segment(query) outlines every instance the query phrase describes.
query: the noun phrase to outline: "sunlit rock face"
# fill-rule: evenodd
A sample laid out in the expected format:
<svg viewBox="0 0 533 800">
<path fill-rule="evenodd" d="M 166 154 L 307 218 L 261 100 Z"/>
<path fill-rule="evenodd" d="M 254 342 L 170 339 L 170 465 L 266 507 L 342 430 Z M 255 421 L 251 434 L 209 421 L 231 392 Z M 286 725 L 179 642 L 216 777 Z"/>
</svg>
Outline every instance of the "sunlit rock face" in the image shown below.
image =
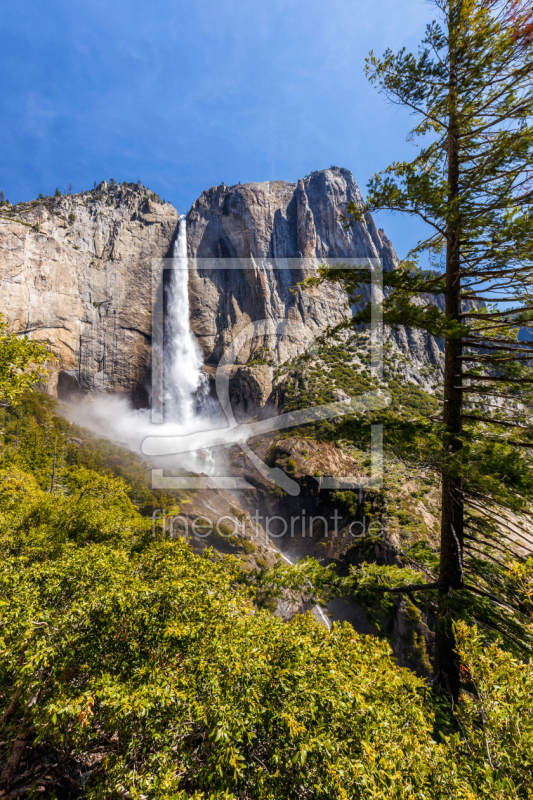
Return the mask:
<svg viewBox="0 0 533 800">
<path fill-rule="evenodd" d="M 52 367 L 47 390 L 60 396 L 89 391 L 121 392 L 131 396 L 138 405 L 148 405 L 151 369 L 153 263 L 172 254 L 179 221 L 178 211 L 139 184 L 109 184 L 105 181 L 91 191 L 0 208 L 0 308 L 16 331 L 49 341 L 59 360 Z M 248 399 L 241 395 L 253 387 L 253 404 L 266 402 L 272 386 L 273 367 L 305 350 L 325 328 L 339 322 L 346 312 L 346 296 L 340 288 L 332 284 L 302 289 L 298 284 L 322 259 L 382 258 L 385 270 L 393 268 L 398 260 L 390 242 L 370 219 L 347 229 L 343 220 L 348 202 L 362 203 L 360 192 L 349 170 L 334 167 L 313 173 L 295 183 L 279 181 L 214 187 L 202 193 L 187 215 L 187 248 L 189 259 L 190 324 L 200 346 L 208 372 L 213 372 L 223 352 L 251 322 L 266 320 L 259 334 L 246 340 L 234 360 L 249 372 L 239 374 L 239 401 L 245 408 Z M 401 332 L 397 343 L 421 359 L 438 355 L 435 342 L 416 332 Z M 204 259 L 235 259 L 231 265 L 247 269 L 206 270 Z M 286 327 L 274 335 L 278 320 L 286 320 Z M 271 258 L 283 269 L 272 269 Z"/>
<path fill-rule="evenodd" d="M 59 361 L 51 369 L 48 391 L 72 393 L 75 389 L 124 392 L 145 404 L 151 357 L 152 258 L 169 255 L 178 223 L 178 212 L 169 204 L 164 204 L 148 190 L 136 184 L 120 185 L 103 182 L 91 192 L 0 208 L 0 309 L 7 317 L 15 331 L 27 331 L 33 338 L 48 340 Z"/>
<path fill-rule="evenodd" d="M 197 269 L 190 277 L 191 323 L 208 364 L 217 364 L 221 354 L 236 335 L 252 321 L 286 319 L 292 323 L 286 335 L 250 340 L 240 353 L 239 363 L 244 364 L 255 351 L 266 346 L 272 351 L 275 361 L 283 361 L 300 352 L 326 327 L 340 321 L 345 313 L 346 295 L 334 285 L 302 290 L 297 284 L 307 275 L 306 266 L 316 265 L 324 258 L 382 258 L 386 269 L 392 268 L 398 261 L 393 249 L 383 231 L 377 229 L 372 219 L 347 229 L 343 220 L 348 202 L 363 203 L 360 192 L 349 170 L 334 167 L 310 174 L 296 183 L 280 181 L 214 187 L 202 193 L 187 215 L 189 256 L 196 260 Z M 233 266 L 245 265 L 247 269 L 217 270 L 201 269 L 212 259 L 234 259 Z M 279 269 L 273 269 L 264 259 L 275 260 Z M 293 259 L 304 259 L 300 266 Z"/>
</svg>

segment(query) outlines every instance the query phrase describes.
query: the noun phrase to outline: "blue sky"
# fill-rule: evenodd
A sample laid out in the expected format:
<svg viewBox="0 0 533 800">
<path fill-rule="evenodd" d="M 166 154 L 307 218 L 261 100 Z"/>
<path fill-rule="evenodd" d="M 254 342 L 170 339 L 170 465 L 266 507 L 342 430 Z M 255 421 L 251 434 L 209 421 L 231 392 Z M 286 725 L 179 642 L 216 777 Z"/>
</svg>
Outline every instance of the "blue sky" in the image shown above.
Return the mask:
<svg viewBox="0 0 533 800">
<path fill-rule="evenodd" d="M 372 48 L 380 55 L 386 47 L 415 49 L 435 9 L 423 0 L 329 0 L 247 0 L 144 0 L 47 0 L 21 0 L 3 5 L 0 21 L 2 145 L 0 149 L 0 188 L 13 203 L 72 184 L 74 192 L 93 187 L 94 180 L 141 181 L 185 213 L 203 189 L 215 184 L 281 179 L 293 181 L 313 170 L 335 165 L 350 168 L 363 193 L 370 174 L 397 159 L 412 157 L 415 148 L 404 140 L 412 120 L 406 112 L 388 104 L 363 76 L 364 58 Z M 401 255 L 423 234 L 423 226 L 405 218 L 380 215 L 379 220 Z"/>
</svg>

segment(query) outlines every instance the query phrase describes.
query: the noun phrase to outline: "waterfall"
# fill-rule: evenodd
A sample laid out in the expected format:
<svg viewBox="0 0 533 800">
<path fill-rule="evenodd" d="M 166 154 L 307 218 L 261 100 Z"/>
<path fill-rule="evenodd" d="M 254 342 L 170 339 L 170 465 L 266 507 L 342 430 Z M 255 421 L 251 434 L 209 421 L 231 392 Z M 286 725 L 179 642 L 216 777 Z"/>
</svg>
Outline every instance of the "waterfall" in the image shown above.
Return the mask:
<svg viewBox="0 0 533 800">
<path fill-rule="evenodd" d="M 167 420 L 186 425 L 194 419 L 197 413 L 198 398 L 206 388 L 206 377 L 202 371 L 203 358 L 189 325 L 190 313 L 188 290 L 188 271 L 186 225 L 186 218 L 183 214 L 179 219 L 178 234 L 173 249 L 173 266 L 168 294 L 166 329 L 166 337 L 167 341 L 165 363 L 165 416 Z"/>
<path fill-rule="evenodd" d="M 188 266 L 185 216 L 180 216 L 177 239 L 174 246 L 166 300 L 164 362 L 164 424 L 153 424 L 150 411 L 133 409 L 124 396 L 108 394 L 92 398 L 90 403 L 73 404 L 68 417 L 77 424 L 88 427 L 98 435 L 126 444 L 131 450 L 142 453 L 143 441 L 148 437 L 182 436 L 220 427 L 222 420 L 217 419 L 214 407 L 209 401 L 208 380 L 203 370 L 203 358 L 190 327 L 190 310 L 188 292 Z M 190 472 L 216 474 L 217 468 L 212 450 L 202 446 L 199 439 L 199 449 L 156 461 L 154 467 L 169 469 L 183 468 Z"/>
</svg>

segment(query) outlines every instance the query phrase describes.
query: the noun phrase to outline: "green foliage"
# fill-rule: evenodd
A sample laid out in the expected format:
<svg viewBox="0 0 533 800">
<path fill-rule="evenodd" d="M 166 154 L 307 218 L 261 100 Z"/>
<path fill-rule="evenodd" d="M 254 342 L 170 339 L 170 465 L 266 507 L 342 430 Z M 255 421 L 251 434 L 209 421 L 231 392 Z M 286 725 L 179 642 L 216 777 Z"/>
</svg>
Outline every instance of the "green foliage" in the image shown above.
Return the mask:
<svg viewBox="0 0 533 800">
<path fill-rule="evenodd" d="M 44 535 L 53 513 L 33 478 L 13 469 L 4 479 L 0 505 L 3 521 L 0 537 L 0 603 L 2 607 L 0 690 L 4 707 L 16 696 L 17 712 L 1 733 L 12 743 L 16 731 L 31 730 L 34 743 L 79 753 L 97 741 L 115 740 L 117 746 L 107 747 L 105 766 L 88 784 L 87 797 L 104 798 L 125 790 L 134 798 L 201 797 L 201 791 L 215 797 L 283 798 L 297 796 L 375 798 L 436 798 L 485 796 L 501 778 L 489 767 L 476 725 L 476 711 L 466 704 L 459 710 L 469 735 L 468 748 L 458 735 L 435 741 L 432 736 L 436 716 L 424 682 L 393 664 L 387 643 L 355 634 L 349 626 L 335 625 L 331 634 L 310 615 L 299 616 L 287 625 L 264 611 L 250 612 L 254 594 L 242 581 L 239 563 L 230 557 L 195 556 L 182 540 L 154 540 L 143 535 L 144 521 L 132 510 L 118 484 L 105 484 L 113 496 L 106 510 L 98 510 L 106 494 L 98 476 L 75 470 L 69 487 L 75 502 L 83 491 L 89 513 L 80 515 L 74 534 L 58 522 Z M 515 675 L 506 655 L 492 649 L 482 697 L 496 735 L 505 730 L 506 741 L 515 741 L 500 717 L 503 712 L 518 730 L 528 732 L 518 756 L 512 754 L 505 763 L 507 786 L 526 782 L 532 686 L 530 667 Z M 465 636 L 463 657 L 466 671 L 477 677 L 480 653 Z M 494 674 L 500 685 L 514 677 L 501 702 L 494 693 Z M 114 532 L 108 528 L 110 508 L 118 515 Z M 507 791 L 491 797 L 520 797 L 518 791 Z M 36 517 L 31 514 L 39 505 L 45 509 Z"/>
<path fill-rule="evenodd" d="M 11 332 L 8 324 L 0 313 L 0 403 L 10 405 L 16 405 L 25 391 L 41 380 L 46 374 L 41 365 L 46 362 L 55 359 L 45 343 L 37 342 Z"/>
<path fill-rule="evenodd" d="M 57 199 L 57 197 L 61 197 L 61 193 L 58 187 L 57 187 L 54 195 Z"/>
<path fill-rule="evenodd" d="M 285 623 L 271 614 L 285 589 L 313 592 L 320 598 L 351 595 L 373 604 L 379 591 L 383 610 L 393 603 L 387 589 L 423 581 L 418 572 L 363 563 L 344 578 L 311 559 L 291 567 L 280 560 L 273 568 L 246 574 L 240 560 L 208 550 L 198 557 L 183 540 L 162 539 L 129 499 L 130 488 L 121 478 L 95 471 L 77 461 L 73 453 L 84 450 L 79 441 L 58 449 L 57 440 L 73 427 L 53 415 L 54 403 L 31 394 L 20 410 L 3 410 L 6 440 L 0 472 L 0 667 L 1 739 L 14 764 L 23 742 L 36 753 L 60 753 L 64 763 L 96 748 L 102 759 L 82 791 L 88 800 L 128 795 L 132 800 L 245 797 L 254 800 L 314 797 L 409 800 L 490 797 L 499 800 L 525 799 L 530 791 L 533 669 L 494 646 L 484 649 L 480 635 L 461 626 L 458 637 L 467 693 L 456 711 L 462 734 L 456 732 L 444 699 L 408 670 L 396 667 L 386 641 L 357 635 L 349 625 L 321 626 L 311 613 Z M 509 566 L 508 576 L 522 602 L 532 604 L 533 563 Z M 93 446 L 88 455 L 107 464 L 111 452 Z M 407 622 L 417 623 L 418 609 L 413 602 L 407 607 Z M 56 486 L 48 484 L 52 444 Z M 406 635 L 421 647 L 413 629 Z M 4 778 L 7 791 L 14 781 Z"/>
<path fill-rule="evenodd" d="M 294 459 L 290 458 L 286 461 L 285 467 L 287 472 L 291 475 L 295 475 L 297 470 L 297 463 Z"/>
<path fill-rule="evenodd" d="M 5 543 L 11 553 L 19 553 L 22 549 L 28 558 L 35 553 L 63 550 L 70 541 L 81 545 L 91 542 L 102 542 L 111 541 L 118 544 L 122 539 L 130 540 L 135 536 L 146 536 L 151 530 L 150 521 L 142 518 L 127 496 L 127 486 L 119 479 L 101 475 L 82 467 L 70 467 L 63 472 L 63 492 L 59 495 L 41 489 L 34 476 L 15 467 L 0 470 L 1 489 L 0 496 L 0 517 L 6 538 Z"/>
<path fill-rule="evenodd" d="M 256 551 L 256 547 L 253 542 L 250 541 L 245 539 L 246 540 L 242 540 L 241 546 L 245 554 L 250 555 L 255 553 Z"/>
<path fill-rule="evenodd" d="M 437 0 L 440 19 L 429 24 L 417 55 L 387 50 L 381 59 L 371 53 L 367 61 L 367 77 L 392 101 L 409 109 L 418 118 L 409 138 L 423 137 L 413 161 L 395 162 L 369 180 L 367 202 L 348 205 L 347 224 L 366 224 L 369 212 L 387 210 L 417 216 L 429 225 L 428 235 L 398 268 L 383 274 L 384 297 L 380 305 L 385 325 L 419 328 L 445 338 L 444 401 L 440 419 L 430 422 L 419 415 L 405 426 L 397 420 L 385 430 L 389 445 L 405 460 L 420 459 L 442 473 L 439 617 L 436 633 L 436 677 L 458 697 L 459 675 L 449 620 L 473 618 L 504 636 L 505 644 L 531 652 L 531 636 L 524 626 L 528 620 L 508 578 L 506 558 L 523 559 L 513 532 L 530 512 L 533 499 L 531 393 L 522 391 L 533 383 L 533 346 L 517 339 L 519 327 L 533 323 L 533 264 L 531 162 L 533 155 L 533 7 L 522 0 Z M 334 270 L 323 269 L 313 284 L 327 279 L 343 282 L 352 304 L 361 301 L 360 285 L 370 281 L 370 270 L 346 270 L 341 263 Z M 416 261 L 421 252 L 428 253 L 433 266 L 440 269 L 445 255 L 446 275 L 419 272 Z M 348 328 L 371 322 L 368 304 L 339 327 Z M 440 308 L 435 295 L 445 296 L 445 311 Z"/>
<path fill-rule="evenodd" d="M 493 797 L 531 797 L 533 790 L 533 717 L 531 701 L 533 694 L 533 664 L 517 660 L 494 644 L 487 646 L 480 632 L 467 626 L 463 623 L 458 623 L 455 628 L 457 647 L 461 659 L 463 676 L 466 684 L 457 709 L 457 715 L 462 735 L 457 734 L 449 739 L 449 745 L 454 753 L 469 749 L 474 756 L 471 766 L 473 782 L 478 785 L 491 781 Z"/>
<path fill-rule="evenodd" d="M 273 362 L 272 355 L 269 347 L 265 345 L 257 350 L 254 355 L 253 359 L 246 364 L 250 367 L 261 365 L 267 365 L 272 366 Z"/>
<path fill-rule="evenodd" d="M 16 694 L 20 708 L 28 708 L 22 724 L 33 730 L 36 742 L 82 751 L 96 738 L 118 736 L 119 746 L 108 753 L 106 770 L 89 789 L 89 796 L 105 797 L 124 785 L 133 797 L 191 796 L 183 790 L 237 792 L 246 786 L 248 797 L 287 797 L 298 787 L 313 787 L 318 796 L 329 797 L 342 790 L 358 795 L 369 781 L 379 798 L 387 787 L 370 752 L 386 748 L 398 780 L 416 780 L 420 787 L 434 785 L 433 768 L 444 756 L 443 749 L 429 741 L 431 714 L 425 709 L 421 681 L 393 665 L 386 644 L 356 636 L 347 626 L 330 634 L 310 616 L 297 618 L 287 626 L 264 611 L 250 615 L 250 594 L 245 588 L 235 588 L 240 568 L 235 560 L 195 556 L 182 541 L 156 541 L 143 538 L 144 521 L 132 510 L 118 485 L 75 471 L 66 505 L 85 499 L 87 513 L 80 513 L 74 532 L 64 528 L 66 506 L 53 518 L 53 508 L 32 477 L 13 469 L 3 475 L 0 583 L 3 626 L 0 689 L 5 705 Z M 412 730 L 427 731 L 416 752 L 405 758 L 412 746 Z M 117 516 L 114 530 L 109 528 L 111 508 Z M 103 511 L 99 508 L 108 493 L 114 495 Z"/>
<path fill-rule="evenodd" d="M 333 493 L 331 497 L 332 503 L 337 504 L 344 508 L 349 515 L 353 517 L 357 516 L 359 502 L 359 498 L 358 494 L 352 491 L 347 490 L 343 491 L 338 491 Z"/>
<path fill-rule="evenodd" d="M 393 328 L 404 326 L 423 329 L 436 337 L 460 338 L 468 332 L 467 327 L 443 312 L 435 302 L 422 305 L 412 301 L 421 294 L 444 294 L 446 290 L 442 276 L 435 276 L 430 273 L 422 273 L 414 261 L 405 261 L 392 271 L 383 273 L 382 279 L 384 288 L 389 289 L 381 303 L 376 303 L 376 308 L 383 317 L 383 323 Z M 348 294 L 350 305 L 361 304 L 361 285 L 368 282 L 370 274 L 368 269 L 344 269 L 342 264 L 335 267 L 323 267 L 319 269 L 319 278 L 308 279 L 302 285 L 310 286 L 325 280 L 342 283 Z M 366 305 L 337 328 L 351 328 L 372 322 L 370 305 Z M 352 223 L 360 219 L 360 212 L 354 204 L 350 204 L 351 218 Z"/>
<path fill-rule="evenodd" d="M 126 487 L 128 496 L 143 515 L 150 515 L 157 509 L 169 510 L 190 497 L 190 492 L 155 490 L 149 488 L 145 463 L 130 451 L 107 440 L 97 438 L 88 431 L 73 425 L 58 415 L 56 403 L 49 396 L 36 392 L 24 394 L 15 408 L 0 409 L 0 427 L 3 437 L 3 447 L 0 453 L 0 469 L 15 466 L 24 471 L 31 472 L 41 489 L 50 490 L 55 463 L 55 493 L 61 493 L 64 482 L 64 471 L 76 466 L 121 479 Z"/>
</svg>

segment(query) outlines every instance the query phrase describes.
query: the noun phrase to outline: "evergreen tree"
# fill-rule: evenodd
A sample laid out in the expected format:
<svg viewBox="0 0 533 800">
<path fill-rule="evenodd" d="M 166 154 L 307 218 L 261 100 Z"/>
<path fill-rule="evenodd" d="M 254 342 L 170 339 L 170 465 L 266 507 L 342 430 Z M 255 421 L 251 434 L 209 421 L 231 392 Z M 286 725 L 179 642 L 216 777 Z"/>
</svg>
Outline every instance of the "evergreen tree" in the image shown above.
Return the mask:
<svg viewBox="0 0 533 800">
<path fill-rule="evenodd" d="M 371 53 L 366 66 L 367 75 L 391 101 L 409 108 L 419 120 L 410 135 L 423 139 L 418 155 L 410 162 L 396 162 L 370 180 L 368 197 L 362 209 L 351 203 L 347 223 L 364 222 L 366 213 L 385 209 L 422 218 L 433 232 L 410 253 L 410 259 L 384 276 L 385 296 L 382 304 L 385 324 L 414 326 L 445 338 L 444 399 L 441 423 L 426 432 L 427 443 L 439 432 L 439 452 L 433 455 L 442 475 L 440 570 L 434 584 L 439 606 L 435 650 L 435 678 L 456 699 L 460 689 L 460 674 L 452 623 L 469 608 L 475 618 L 519 648 L 526 645 L 520 622 L 526 610 L 511 586 L 506 560 L 518 537 L 531 544 L 531 535 L 520 529 L 520 514 L 529 512 L 533 486 L 529 448 L 533 447 L 533 428 L 528 424 L 530 396 L 525 390 L 533 381 L 533 342 L 518 342 L 519 327 L 532 322 L 533 226 L 531 167 L 533 152 L 533 8 L 522 0 L 435 0 L 442 21 L 430 23 L 418 54 L 386 52 L 381 60 Z M 354 302 L 364 277 L 363 271 L 347 272 L 340 269 L 322 272 L 322 277 L 342 281 Z M 426 250 L 435 266 L 444 259 L 445 273 L 422 273 L 417 267 L 417 256 Z M 414 297 L 444 294 L 445 311 L 439 309 L 438 302 L 419 304 Z M 349 322 L 355 326 L 371 318 L 367 307 Z M 432 584 L 414 589 L 430 592 Z"/>
<path fill-rule="evenodd" d="M 54 197 L 61 197 L 61 193 L 58 187 L 57 186 Z"/>
</svg>

